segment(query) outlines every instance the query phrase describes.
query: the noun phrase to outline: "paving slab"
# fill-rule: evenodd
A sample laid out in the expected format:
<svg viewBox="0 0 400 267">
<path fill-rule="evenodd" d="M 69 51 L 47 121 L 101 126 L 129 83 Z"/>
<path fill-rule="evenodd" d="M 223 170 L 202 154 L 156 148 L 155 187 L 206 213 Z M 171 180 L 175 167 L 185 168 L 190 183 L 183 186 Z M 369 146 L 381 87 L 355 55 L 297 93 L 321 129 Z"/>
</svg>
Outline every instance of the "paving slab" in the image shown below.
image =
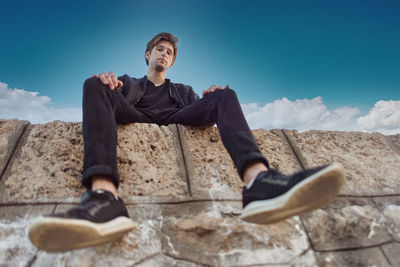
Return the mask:
<svg viewBox="0 0 400 267">
<path fill-rule="evenodd" d="M 32 220 L 33 219 L 40 214 L 45 213 L 54 209 L 54 205 L 48 205 L 34 206 L 29 205 L 25 206 L 4 206 L 0 207 L 0 266 L 29 266 L 30 262 L 35 258 L 36 253 L 36 249 L 33 247 L 28 238 L 28 228 Z"/>
<path fill-rule="evenodd" d="M 347 198 L 341 197 L 335 199 L 331 204 L 326 207 L 301 216 L 309 236 L 313 245 L 314 250 L 319 251 L 324 251 L 350 249 L 374 246 L 392 241 L 392 237 L 388 233 L 384 216 L 380 213 L 372 199 L 362 198 Z"/>
<path fill-rule="evenodd" d="M 241 205 L 240 201 L 200 202 L 183 204 L 163 205 L 163 251 L 165 255 L 205 265 L 216 266 L 244 266 L 276 264 L 289 264 L 309 249 L 309 245 L 306 234 L 298 217 L 293 218 L 279 223 L 268 225 L 259 225 L 243 222 L 238 217 L 241 210 Z"/>
<path fill-rule="evenodd" d="M 383 134 L 375 133 L 348 132 L 326 131 L 309 131 L 300 133 L 295 130 L 290 131 L 285 130 L 293 144 L 301 154 L 300 157 L 304 160 L 304 164 L 307 168 L 334 162 L 340 163 L 344 166 L 346 173 L 346 178 L 344 187 L 341 193 L 342 195 L 365 196 L 374 196 L 396 194 L 400 194 L 400 181 L 399 177 L 400 169 L 400 154 L 397 154 L 388 144 Z"/>
<path fill-rule="evenodd" d="M 355 250 L 346 251 L 328 252 L 320 253 L 316 253 L 316 257 L 318 261 L 319 266 L 329 267 L 346 266 L 372 266 L 387 267 L 391 266 L 386 259 L 384 255 L 378 247 L 374 248 L 371 248 Z"/>
<path fill-rule="evenodd" d="M 55 122 L 39 125 L 30 125 L 26 131 L 16 152 L 2 180 L 0 203 L 46 203 L 50 202 L 67 203 L 78 203 L 81 195 L 84 190 L 80 182 L 83 170 L 83 141 L 81 123 L 54 121 Z M 187 200 L 190 196 L 188 190 L 181 151 L 175 125 L 160 127 L 154 124 L 130 124 L 118 127 L 117 161 L 121 180 L 119 193 L 124 199 L 126 203 L 168 202 Z"/>
<path fill-rule="evenodd" d="M 131 218 L 138 226 L 136 230 L 133 230 L 124 236 L 121 240 L 95 247 L 80 249 L 64 253 L 48 253 L 40 251 L 32 266 L 80 266 L 133 266 L 155 255 L 161 254 L 161 229 L 162 223 L 160 205 L 142 204 L 136 205 L 128 205 L 127 207 Z M 62 212 L 72 207 L 69 205 L 58 205 L 55 212 Z"/>
<path fill-rule="evenodd" d="M 9 160 L 10 160 L 13 153 L 15 149 L 18 144 L 19 139 L 25 128 L 29 123 L 28 121 L 23 121 L 14 119 L 12 120 L 6 120 L 0 119 L 0 179 L 6 167 Z"/>
<path fill-rule="evenodd" d="M 192 195 L 194 199 L 240 200 L 243 184 L 238 174 L 228 153 L 223 145 L 217 127 L 207 127 L 197 128 L 178 125 L 180 134 L 189 177 Z M 277 168 L 284 173 L 290 173 L 301 168 L 291 149 L 282 134 L 280 130 L 254 130 L 253 134 L 262 152 L 270 162 L 271 167 Z"/>
</svg>

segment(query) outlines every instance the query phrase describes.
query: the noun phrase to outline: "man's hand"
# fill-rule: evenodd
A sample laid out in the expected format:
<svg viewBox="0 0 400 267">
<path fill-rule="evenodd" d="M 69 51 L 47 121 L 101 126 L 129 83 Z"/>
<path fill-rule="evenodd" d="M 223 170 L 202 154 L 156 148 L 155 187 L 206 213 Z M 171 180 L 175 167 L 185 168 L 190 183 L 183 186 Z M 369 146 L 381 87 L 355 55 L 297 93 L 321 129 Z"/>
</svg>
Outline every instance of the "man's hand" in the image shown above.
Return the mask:
<svg viewBox="0 0 400 267">
<path fill-rule="evenodd" d="M 214 84 L 215 85 L 211 85 L 209 89 L 205 90 L 204 89 L 202 93 L 203 97 L 210 93 L 212 93 L 218 90 L 219 91 L 224 89 L 228 89 L 229 87 L 229 85 L 226 85 L 225 88 L 222 88 L 222 86 L 217 86 Z"/>
<path fill-rule="evenodd" d="M 104 85 L 108 85 L 109 89 L 112 90 L 113 90 L 122 86 L 124 86 L 123 85 L 122 81 L 118 80 L 115 74 L 111 71 L 107 73 L 105 72 L 98 75 L 94 73 L 92 77 L 96 77 L 99 78 Z"/>
</svg>

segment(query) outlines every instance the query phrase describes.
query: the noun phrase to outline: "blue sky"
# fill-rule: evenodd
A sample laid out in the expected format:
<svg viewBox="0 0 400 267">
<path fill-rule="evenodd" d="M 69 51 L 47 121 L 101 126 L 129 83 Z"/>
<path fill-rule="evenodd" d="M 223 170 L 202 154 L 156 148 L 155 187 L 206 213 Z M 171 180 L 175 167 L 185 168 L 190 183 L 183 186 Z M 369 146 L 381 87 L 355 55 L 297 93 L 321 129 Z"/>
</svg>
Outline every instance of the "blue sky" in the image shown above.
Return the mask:
<svg viewBox="0 0 400 267">
<path fill-rule="evenodd" d="M 320 97 L 323 104 L 329 112 L 345 107 L 358 109 L 360 116 L 368 114 L 378 101 L 400 101 L 400 1 L 284 1 L 112 1 L 1 1 L 0 31 L 0 82 L 7 84 L 9 91 L 16 88 L 31 92 L 36 92 L 51 99 L 47 104 L 55 108 L 80 108 L 83 81 L 94 73 L 112 70 L 118 75 L 127 74 L 138 78 L 145 74 L 144 48 L 147 42 L 156 34 L 164 31 L 171 32 L 179 38 L 178 55 L 175 65 L 166 75 L 172 80 L 192 85 L 199 94 L 211 84 L 228 84 L 235 89 L 242 104 L 257 103 L 259 109 L 268 104 L 285 97 L 291 101 Z"/>
</svg>

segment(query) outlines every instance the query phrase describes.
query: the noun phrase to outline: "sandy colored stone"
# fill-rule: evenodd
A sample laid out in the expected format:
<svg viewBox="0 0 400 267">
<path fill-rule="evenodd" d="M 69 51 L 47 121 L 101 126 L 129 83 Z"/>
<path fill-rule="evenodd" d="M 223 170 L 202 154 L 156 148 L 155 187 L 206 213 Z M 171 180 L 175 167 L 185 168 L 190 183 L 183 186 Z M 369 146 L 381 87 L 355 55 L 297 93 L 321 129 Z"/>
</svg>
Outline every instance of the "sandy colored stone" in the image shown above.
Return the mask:
<svg viewBox="0 0 400 267">
<path fill-rule="evenodd" d="M 346 266 L 372 266 L 387 267 L 391 266 L 387 261 L 380 249 L 377 246 L 376 248 L 358 249 L 359 250 L 342 251 L 332 252 L 316 253 L 316 258 L 317 256 L 319 266 L 329 267 Z"/>
<path fill-rule="evenodd" d="M 195 199 L 225 199 L 240 200 L 243 184 L 227 151 L 223 145 L 217 127 L 212 127 L 198 128 L 178 126 L 180 132 L 184 154 L 187 165 L 192 194 Z M 266 156 L 270 163 L 271 167 L 277 168 L 284 173 L 289 173 L 301 169 L 290 148 L 283 138 L 278 130 L 267 131 L 265 130 L 254 130 L 253 134 L 259 146 L 262 153 Z"/>
<path fill-rule="evenodd" d="M 45 205 L 20 205 L 16 206 L 14 205 L 10 205 L 0 206 L 0 218 L 4 221 L 10 221 L 20 220 L 21 218 L 26 219 L 33 219 L 38 216 L 44 214 L 48 214 L 53 212 L 56 206 L 51 204 L 47 204 Z"/>
<path fill-rule="evenodd" d="M 336 162 L 341 164 L 345 167 L 346 175 L 345 184 L 341 194 L 346 195 L 363 195 L 367 196 L 376 195 L 400 194 L 400 181 L 399 177 L 400 169 L 400 155 L 395 152 L 387 143 L 384 136 L 378 133 L 343 132 L 329 131 L 310 131 L 299 133 L 296 131 L 286 131 L 297 148 L 301 151 L 301 155 L 304 159 L 307 167 L 311 167 L 326 164 L 332 162 Z"/>
<path fill-rule="evenodd" d="M 181 267 L 208 267 L 205 265 L 203 265 L 187 261 L 166 256 L 162 254 L 161 255 L 157 255 L 138 264 L 134 266 L 137 267 L 162 267 L 166 266 Z"/>
<path fill-rule="evenodd" d="M 10 120 L 6 120 L 0 119 L 0 176 L 4 172 L 8 161 L 9 161 L 18 143 L 18 141 L 25 128 L 30 122 L 17 120 L 16 119 Z"/>
<path fill-rule="evenodd" d="M 215 266 L 249 266 L 257 264 L 287 264 L 307 250 L 309 246 L 306 235 L 301 226 L 301 221 L 297 217 L 276 224 L 266 225 L 259 225 L 247 223 L 238 218 L 241 209 L 240 202 L 222 202 L 206 203 L 200 203 L 169 205 L 164 207 L 163 212 L 164 217 L 163 232 L 163 253 L 172 257 L 187 260 L 201 264 Z"/>
<path fill-rule="evenodd" d="M 182 154 L 178 138 L 176 125 L 164 126 L 159 126 L 155 124 L 142 124 L 136 123 L 123 126 L 119 126 L 119 131 L 117 151 L 118 159 L 118 166 L 121 182 L 121 184 L 119 192 L 126 202 L 140 202 L 140 198 L 147 202 L 156 201 L 177 201 L 186 200 L 190 197 L 186 179 L 186 174 L 182 157 Z"/>
<path fill-rule="evenodd" d="M 371 199 L 351 198 L 338 198 L 324 209 L 319 209 L 307 214 L 301 216 L 312 243 L 314 250 L 321 251 L 356 248 L 373 246 L 381 244 L 392 240 L 386 229 L 386 221 L 383 215 L 379 212 L 374 203 Z"/>
<path fill-rule="evenodd" d="M 30 125 L 25 134 L 20 147 L 16 153 L 5 175 L 1 198 L 2 202 L 61 202 L 65 203 L 78 201 L 84 189 L 80 182 L 83 171 L 83 141 L 81 123 L 54 121 L 54 122 L 41 125 Z M 119 134 L 117 152 L 117 160 L 121 178 L 120 195 L 128 202 L 146 202 L 175 201 L 189 198 L 181 152 L 177 138 L 175 126 L 167 127 L 162 127 L 152 124 L 130 124 L 118 128 Z"/>
<path fill-rule="evenodd" d="M 80 180 L 82 172 L 83 148 L 83 144 L 81 130 L 81 124 L 68 122 L 55 121 L 55 122 L 39 125 L 30 125 L 26 131 L 7 171 L 4 178 L 4 190 L 2 193 L 2 202 L 23 202 L 36 201 L 45 202 L 57 200 L 70 201 L 75 197 L 79 197 L 82 191 Z"/>
<path fill-rule="evenodd" d="M 293 267 L 313 267 L 318 266 L 317 261 L 315 256 L 315 252 L 310 248 L 306 253 L 302 254 L 294 259 L 292 261 L 288 266 Z"/>
<path fill-rule="evenodd" d="M 399 258 L 400 252 L 400 243 L 393 242 L 393 243 L 386 244 L 381 246 L 381 248 L 383 252 L 386 256 L 390 262 L 392 266 L 400 266 L 400 256 Z"/>
<path fill-rule="evenodd" d="M 132 266 L 161 253 L 161 229 L 162 223 L 161 210 L 158 205 L 128 205 L 128 211 L 132 220 L 137 224 L 138 228 L 128 233 L 120 240 L 100 246 L 75 250 L 64 253 L 54 253 L 38 252 L 38 255 L 33 265 L 38 267 L 45 266 L 74 266 L 78 267 L 85 266 Z M 70 208 L 70 205 L 59 205 L 55 212 L 61 212 Z"/>
<path fill-rule="evenodd" d="M 33 219 L 37 216 L 48 211 L 54 209 L 54 205 L 29 206 L 4 206 L 0 207 L 0 266 L 29 266 L 29 263 L 32 262 L 36 254 L 36 248 L 33 247 L 28 238 L 28 227 Z"/>
<path fill-rule="evenodd" d="M 374 198 L 375 203 L 376 202 L 378 209 L 383 215 L 386 221 L 387 230 L 394 240 L 400 242 L 400 196 L 397 196 L 393 197 L 386 197 Z"/>
<path fill-rule="evenodd" d="M 396 134 L 398 135 L 393 135 L 385 136 L 385 138 L 388 144 L 396 153 L 400 155 L 400 134 Z"/>
</svg>

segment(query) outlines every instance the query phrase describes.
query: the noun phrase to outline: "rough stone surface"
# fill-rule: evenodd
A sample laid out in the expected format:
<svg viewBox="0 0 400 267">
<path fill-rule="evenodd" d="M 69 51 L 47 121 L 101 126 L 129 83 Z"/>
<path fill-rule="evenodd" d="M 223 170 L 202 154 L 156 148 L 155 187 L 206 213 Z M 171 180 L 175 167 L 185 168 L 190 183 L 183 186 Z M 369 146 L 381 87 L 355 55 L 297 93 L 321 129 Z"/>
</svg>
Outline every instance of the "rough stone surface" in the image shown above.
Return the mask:
<svg viewBox="0 0 400 267">
<path fill-rule="evenodd" d="M 386 221 L 387 230 L 394 240 L 400 242 L 400 196 L 396 196 L 398 197 L 392 197 L 374 198 L 374 200 L 377 204 L 379 210 L 383 215 Z"/>
<path fill-rule="evenodd" d="M 381 246 L 383 252 L 386 256 L 392 266 L 400 266 L 400 256 L 399 258 L 400 252 L 400 243 L 393 242 L 393 243 L 382 245 L 384 246 Z"/>
<path fill-rule="evenodd" d="M 164 126 L 158 126 L 155 124 L 127 124 L 129 125 L 119 127 L 119 132 L 117 152 L 118 158 L 118 166 L 121 179 L 120 194 L 128 203 L 135 202 L 145 202 L 180 201 L 189 199 L 189 194 L 183 160 L 178 138 L 176 125 Z"/>
<path fill-rule="evenodd" d="M 3 178 L 4 182 L 1 198 L 1 202 L 27 202 L 31 201 L 42 202 L 78 202 L 83 190 L 80 181 L 83 171 L 83 142 L 81 124 L 56 121 L 42 125 L 31 125 L 24 136 L 21 145 Z M 120 194 L 127 202 L 174 201 L 188 199 L 189 197 L 180 149 L 177 145 L 176 127 L 162 127 L 152 124 L 131 124 L 126 126 L 120 126 L 117 151 L 119 168 L 121 179 Z"/>
<path fill-rule="evenodd" d="M 313 131 L 299 134 L 295 131 L 270 130 L 252 131 L 262 151 L 273 166 L 286 174 L 301 169 L 299 162 L 308 167 L 334 161 L 344 164 L 347 172 L 347 183 L 342 195 L 326 207 L 270 225 L 256 225 L 240 221 L 242 184 L 222 143 L 216 127 L 194 128 L 172 125 L 163 128 L 153 124 L 129 124 L 118 128 L 117 162 L 121 176 L 121 186 L 119 192 L 127 205 L 131 217 L 138 226 L 120 240 L 109 244 L 62 253 L 48 253 L 39 251 L 31 245 L 27 237 L 28 227 L 32 219 L 40 214 L 65 211 L 77 203 L 84 189 L 80 184 L 82 173 L 83 147 L 80 123 L 54 122 L 42 125 L 31 125 L 27 127 L 15 150 L 0 181 L 0 266 L 152 266 L 178 266 L 183 267 L 228 266 L 399 266 L 400 242 L 400 203 L 398 167 L 400 135 L 386 136 L 374 134 Z M 0 120 L 0 146 L 10 149 L 9 137 L 14 136 L 26 122 Z M 291 141 L 292 146 L 287 142 L 286 133 Z"/>
<path fill-rule="evenodd" d="M 38 215 L 54 209 L 54 205 L 35 206 L 30 205 L 26 206 L 4 206 L 0 207 L 0 266 L 29 266 L 29 263 L 33 261 L 37 250 L 31 245 L 27 235 L 28 231 L 28 226 L 32 219 Z"/>
<path fill-rule="evenodd" d="M 398 154 L 400 155 L 400 134 L 395 135 L 385 136 L 386 141 L 387 141 L 389 146 Z"/>
<path fill-rule="evenodd" d="M 228 153 L 223 145 L 217 127 L 198 128 L 178 126 L 180 133 L 187 166 L 192 194 L 194 199 L 210 199 L 240 200 L 243 185 Z M 253 134 L 259 146 L 262 153 L 266 156 L 270 163 L 271 167 L 277 168 L 284 173 L 289 173 L 300 169 L 300 166 L 288 145 L 277 130 L 268 131 L 262 130 L 254 130 Z"/>
<path fill-rule="evenodd" d="M 319 266 L 329 267 L 346 266 L 372 266 L 387 267 L 391 266 L 388 262 L 383 254 L 379 248 L 369 248 L 367 249 L 354 250 L 346 251 L 330 252 L 320 253 L 316 253 L 316 258 L 317 256 Z"/>
<path fill-rule="evenodd" d="M 242 222 L 237 216 L 240 212 L 240 202 L 219 202 L 214 204 L 206 203 L 197 203 L 181 205 L 164 206 L 163 215 L 165 220 L 163 230 L 163 252 L 172 257 L 190 260 L 197 263 L 214 266 L 240 266 L 260 264 L 288 264 L 307 250 L 309 246 L 305 232 L 302 228 L 299 218 L 295 218 L 271 225 L 259 225 Z"/>
<path fill-rule="evenodd" d="M 381 244 L 392 240 L 386 229 L 386 222 L 384 217 L 378 210 L 372 200 L 356 198 L 338 198 L 331 204 L 323 209 L 319 209 L 308 214 L 302 216 L 303 221 L 315 250 L 320 251 L 367 247 Z"/>
<path fill-rule="evenodd" d="M 66 253 L 53 253 L 39 252 L 33 266 L 124 266 L 129 266 L 137 264 L 153 256 L 161 253 L 161 226 L 162 222 L 161 213 L 161 208 L 157 205 L 131 205 L 127 207 L 131 218 L 133 218 L 137 224 L 137 229 L 133 230 L 118 241 L 100 246 L 71 251 Z M 56 212 L 62 212 L 72 207 L 68 205 L 61 205 L 57 207 Z"/>
<path fill-rule="evenodd" d="M 38 201 L 42 202 L 58 200 L 72 200 L 73 197 L 79 197 L 81 190 L 80 179 L 82 171 L 82 160 L 83 148 L 81 132 L 81 125 L 78 123 L 68 123 L 57 121 L 42 125 L 30 125 L 26 131 L 16 152 L 11 163 L 3 177 L 2 194 L 1 198 L 2 202 L 21 202 Z"/>
<path fill-rule="evenodd" d="M 18 141 L 23 131 L 28 123 L 27 121 L 13 120 L 4 120 L 0 119 L 0 180 L 1 176 L 5 170 L 7 163 L 10 159 L 18 143 Z"/>
<path fill-rule="evenodd" d="M 332 162 L 337 162 L 344 166 L 346 173 L 346 181 L 342 193 L 344 195 L 362 195 L 366 196 L 377 195 L 400 194 L 400 181 L 399 177 L 400 169 L 400 155 L 396 153 L 387 143 L 384 136 L 378 133 L 343 132 L 327 131 L 309 131 L 301 133 L 294 131 L 286 131 L 290 139 L 294 141 L 295 145 L 301 153 L 302 158 L 304 158 L 306 167 L 311 167 Z"/>
<path fill-rule="evenodd" d="M 189 261 L 185 261 L 180 259 L 177 259 L 163 255 L 161 254 L 162 255 L 157 255 L 140 263 L 134 266 L 139 267 L 150 267 L 165 266 L 184 267 L 206 267 L 206 265 L 202 265 L 194 263 Z"/>
</svg>

